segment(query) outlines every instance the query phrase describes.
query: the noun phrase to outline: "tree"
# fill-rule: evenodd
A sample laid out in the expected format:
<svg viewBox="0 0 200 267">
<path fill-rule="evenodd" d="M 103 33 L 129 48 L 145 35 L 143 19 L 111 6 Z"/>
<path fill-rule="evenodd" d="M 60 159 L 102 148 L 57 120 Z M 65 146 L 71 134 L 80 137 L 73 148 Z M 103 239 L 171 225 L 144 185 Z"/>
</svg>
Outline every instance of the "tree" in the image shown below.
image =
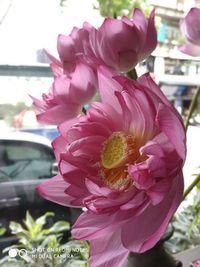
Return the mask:
<svg viewBox="0 0 200 267">
<path fill-rule="evenodd" d="M 142 9 L 145 14 L 148 15 L 150 12 L 150 7 L 147 5 L 146 0 L 98 0 L 99 4 L 100 14 L 105 17 L 111 17 L 124 16 L 129 16 L 129 18 L 132 14 L 132 10 L 135 8 L 139 8 Z"/>
</svg>

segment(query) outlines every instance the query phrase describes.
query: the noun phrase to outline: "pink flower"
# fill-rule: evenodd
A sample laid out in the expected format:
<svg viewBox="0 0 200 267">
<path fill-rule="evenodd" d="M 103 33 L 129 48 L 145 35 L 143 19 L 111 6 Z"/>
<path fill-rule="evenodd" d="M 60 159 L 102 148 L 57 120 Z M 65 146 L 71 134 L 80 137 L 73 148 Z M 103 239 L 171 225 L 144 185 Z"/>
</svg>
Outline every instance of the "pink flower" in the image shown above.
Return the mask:
<svg viewBox="0 0 200 267">
<path fill-rule="evenodd" d="M 200 9 L 198 8 L 191 8 L 187 15 L 181 21 L 180 26 L 182 33 L 187 39 L 190 42 L 179 47 L 180 51 L 189 55 L 194 56 L 200 56 L 200 30 L 199 26 L 200 22 Z"/>
<path fill-rule="evenodd" d="M 81 112 L 83 105 L 87 103 L 94 95 L 96 91 L 96 77 L 92 69 L 88 66 L 82 63 L 77 63 L 75 70 L 71 77 L 62 74 L 62 70 L 57 64 L 52 64 L 52 69 L 54 73 L 54 81 L 48 93 L 42 95 L 42 100 L 37 99 L 33 97 L 32 98 L 34 102 L 33 103 L 40 113 L 37 117 L 39 122 L 49 124 L 55 124 L 57 125 L 63 122 L 76 116 Z"/>
<path fill-rule="evenodd" d="M 73 72 L 75 68 L 77 60 L 87 61 L 87 56 L 86 58 L 85 50 L 87 50 L 89 45 L 89 34 L 93 27 L 88 23 L 85 22 L 83 25 L 83 28 L 78 28 L 74 27 L 69 36 L 61 35 L 58 36 L 57 47 L 58 52 L 64 71 L 69 72 Z"/>
<path fill-rule="evenodd" d="M 80 216 L 73 227 L 72 233 L 74 238 L 90 240 L 90 267 L 121 267 L 130 251 L 141 253 L 151 248 L 159 241 L 166 229 L 168 223 L 181 201 L 183 190 L 183 183 L 182 168 L 185 158 L 185 132 L 181 118 L 148 74 L 141 76 L 136 82 L 122 76 L 117 76 L 112 78 L 113 74 L 101 65 L 98 69 L 99 85 L 102 103 L 93 103 L 86 116 L 75 118 L 61 125 L 59 129 L 62 134 L 53 143 L 55 154 L 59 163 L 59 175 L 39 185 L 38 190 L 43 197 L 62 205 L 77 207 L 86 207 L 87 211 Z"/>
<path fill-rule="evenodd" d="M 155 27 L 154 22 L 154 17 L 155 13 L 153 10 L 148 20 L 144 15 L 139 9 L 134 9 L 133 20 L 129 20 L 126 16 L 121 19 L 115 19 L 107 18 L 98 30 L 92 28 L 89 37 L 92 50 L 97 59 L 99 59 L 103 63 L 108 66 L 119 71 L 125 72 L 136 66 L 138 62 L 148 57 L 151 53 L 156 47 L 157 43 L 157 36 Z"/>
<path fill-rule="evenodd" d="M 65 35 L 61 34 L 58 35 L 57 44 L 57 49 L 59 57 L 59 59 L 58 59 L 48 51 L 49 50 L 44 49 L 44 52 L 50 61 L 51 62 L 56 65 L 62 68 L 64 74 L 69 75 L 74 72 L 77 62 L 80 62 L 88 64 L 92 66 L 96 64 L 98 62 L 97 61 L 94 56 L 89 44 L 89 37 L 90 31 L 94 28 L 89 23 L 85 22 L 82 28 L 80 28 L 74 27 L 69 35 Z"/>
</svg>

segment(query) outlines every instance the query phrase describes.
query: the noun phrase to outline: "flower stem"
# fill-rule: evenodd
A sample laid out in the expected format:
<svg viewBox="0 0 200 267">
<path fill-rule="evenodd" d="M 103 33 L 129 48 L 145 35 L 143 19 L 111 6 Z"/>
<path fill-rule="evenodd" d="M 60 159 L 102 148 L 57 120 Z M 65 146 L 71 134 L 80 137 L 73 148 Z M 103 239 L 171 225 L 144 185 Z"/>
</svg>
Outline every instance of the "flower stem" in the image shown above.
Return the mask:
<svg viewBox="0 0 200 267">
<path fill-rule="evenodd" d="M 185 191 L 183 195 L 183 199 L 181 200 L 185 200 L 185 199 L 187 196 L 193 189 L 200 181 L 200 174 L 198 174 L 195 179 L 188 187 Z"/>
<path fill-rule="evenodd" d="M 192 101 L 190 105 L 189 112 L 185 122 L 185 127 L 186 131 L 187 131 L 189 124 L 189 122 L 192 116 L 195 109 L 198 97 L 200 93 L 200 85 L 197 89 L 197 90 L 194 96 L 193 97 Z"/>
<path fill-rule="evenodd" d="M 128 72 L 127 71 L 127 76 L 132 79 L 135 80 L 137 80 L 138 76 L 135 68 L 133 68 L 133 69 Z"/>
</svg>

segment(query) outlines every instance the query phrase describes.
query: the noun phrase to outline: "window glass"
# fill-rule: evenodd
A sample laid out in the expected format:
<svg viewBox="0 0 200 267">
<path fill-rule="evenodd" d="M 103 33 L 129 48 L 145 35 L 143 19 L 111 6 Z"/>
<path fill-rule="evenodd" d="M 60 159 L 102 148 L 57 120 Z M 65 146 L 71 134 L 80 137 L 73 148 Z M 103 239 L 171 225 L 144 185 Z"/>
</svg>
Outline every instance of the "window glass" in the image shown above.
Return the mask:
<svg viewBox="0 0 200 267">
<path fill-rule="evenodd" d="M 0 155 L 1 161 L 0 166 L 1 174 L 0 178 L 5 177 L 9 178 L 13 180 L 18 180 L 39 179 L 44 178 L 51 177 L 51 170 L 52 166 L 55 161 L 52 149 L 44 145 L 39 144 L 31 142 L 19 141 L 7 141 L 7 140 L 0 143 Z"/>
</svg>

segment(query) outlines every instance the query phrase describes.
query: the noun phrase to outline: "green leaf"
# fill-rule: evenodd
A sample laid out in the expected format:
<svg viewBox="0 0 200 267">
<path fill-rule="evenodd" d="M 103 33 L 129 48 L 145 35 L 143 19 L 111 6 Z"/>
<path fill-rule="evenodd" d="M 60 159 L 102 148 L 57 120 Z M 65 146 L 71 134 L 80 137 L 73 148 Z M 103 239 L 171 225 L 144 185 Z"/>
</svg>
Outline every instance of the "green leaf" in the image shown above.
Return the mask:
<svg viewBox="0 0 200 267">
<path fill-rule="evenodd" d="M 45 214 L 37 219 L 36 220 L 36 224 L 42 225 L 42 226 L 46 224 L 47 218 L 50 217 L 55 216 L 55 213 L 53 212 L 46 212 Z"/>
<path fill-rule="evenodd" d="M 12 234 L 16 234 L 17 236 L 22 233 L 28 237 L 29 237 L 29 232 L 23 228 L 21 224 L 11 221 L 9 227 L 11 230 Z"/>
<path fill-rule="evenodd" d="M 200 181 L 199 181 L 196 186 L 199 191 L 200 189 Z"/>
<path fill-rule="evenodd" d="M 66 231 L 70 229 L 70 225 L 69 222 L 63 221 L 59 221 L 55 223 L 52 227 L 48 229 L 48 233 L 58 233 L 64 231 Z"/>
<path fill-rule="evenodd" d="M 30 231 L 34 228 L 35 224 L 35 222 L 33 218 L 30 214 L 28 210 L 26 213 L 26 217 L 24 221 L 24 223 L 29 231 Z"/>
<path fill-rule="evenodd" d="M 6 231 L 6 228 L 1 227 L 0 230 L 0 236 L 4 235 Z"/>
</svg>

